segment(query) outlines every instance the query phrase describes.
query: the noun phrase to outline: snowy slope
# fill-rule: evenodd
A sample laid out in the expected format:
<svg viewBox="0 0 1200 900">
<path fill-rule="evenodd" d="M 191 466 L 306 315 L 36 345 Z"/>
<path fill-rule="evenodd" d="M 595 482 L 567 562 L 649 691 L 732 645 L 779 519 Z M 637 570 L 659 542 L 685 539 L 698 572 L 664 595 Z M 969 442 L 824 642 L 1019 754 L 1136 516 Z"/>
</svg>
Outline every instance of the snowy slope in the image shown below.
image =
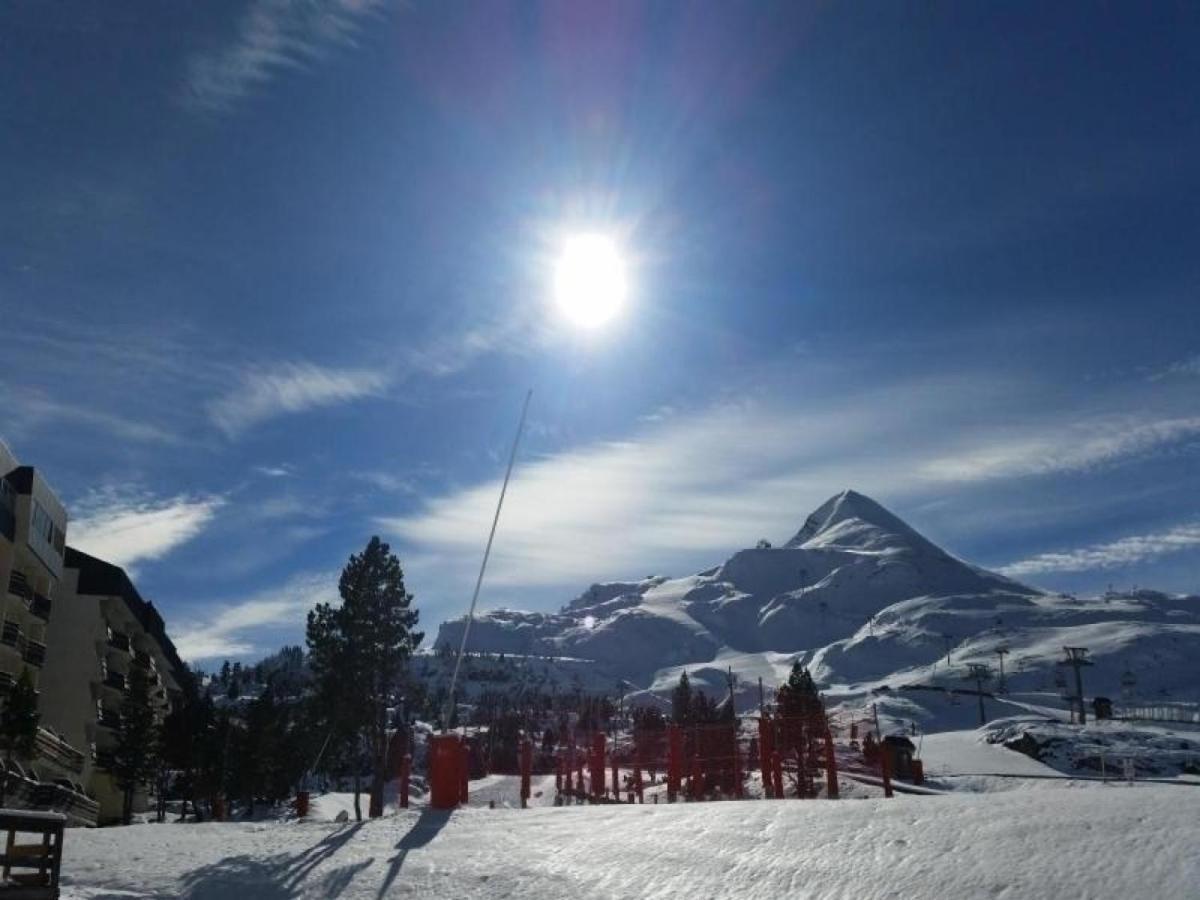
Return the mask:
<svg viewBox="0 0 1200 900">
<path fill-rule="evenodd" d="M 340 826 L 315 822 L 135 826 L 127 829 L 74 830 L 66 836 L 63 900 L 178 897 L 193 900 L 245 898 L 529 898 L 791 898 L 971 898 L 990 897 L 1116 900 L 1147 896 L 1170 900 L 1194 899 L 1200 879 L 1200 859 L 1194 851 L 1195 822 L 1200 820 L 1200 789 L 1156 786 L 1055 785 L 1036 790 L 877 800 L 757 802 L 487 810 L 474 808 L 447 814 L 413 810 L 366 823 Z"/>
<path fill-rule="evenodd" d="M 743 710 L 756 704 L 758 677 L 770 688 L 782 681 L 794 659 L 804 660 L 829 696 L 860 706 L 884 691 L 911 687 L 962 688 L 966 662 L 998 663 L 997 650 L 1005 649 L 1009 696 L 1000 700 L 999 716 L 1063 708 L 1055 678 L 1064 645 L 1089 647 L 1096 665 L 1087 672 L 1087 695 L 1122 696 L 1122 677 L 1134 676 L 1138 697 L 1200 700 L 1200 675 L 1191 661 L 1200 657 L 1200 597 L 1180 598 L 1150 591 L 1085 600 L 1045 593 L 952 557 L 873 500 L 848 490 L 823 503 L 783 547 L 740 550 L 719 566 L 696 575 L 594 585 L 555 615 L 501 610 L 479 616 L 471 634 L 471 649 L 588 659 L 607 685 L 618 677 L 662 696 L 685 670 L 703 688 L 723 693 L 727 668 L 742 679 L 737 701 Z M 922 719 L 926 727 L 961 728 L 973 724 L 967 710 L 948 708 L 931 717 L 925 696 L 912 695 L 884 705 L 926 707 L 900 719 Z M 437 641 L 458 646 L 463 621 L 443 623 Z"/>
</svg>

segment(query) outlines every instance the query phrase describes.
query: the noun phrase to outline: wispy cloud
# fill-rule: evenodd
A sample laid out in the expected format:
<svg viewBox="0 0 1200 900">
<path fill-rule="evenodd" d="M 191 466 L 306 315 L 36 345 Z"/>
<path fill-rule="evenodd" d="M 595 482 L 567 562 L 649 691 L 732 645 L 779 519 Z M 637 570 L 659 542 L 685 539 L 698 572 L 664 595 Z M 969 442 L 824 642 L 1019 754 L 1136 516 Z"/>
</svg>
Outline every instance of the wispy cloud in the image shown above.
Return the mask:
<svg viewBox="0 0 1200 900">
<path fill-rule="evenodd" d="M 245 373 L 236 387 L 208 405 L 210 419 L 229 437 L 234 437 L 250 427 L 275 417 L 338 404 L 380 394 L 390 381 L 382 372 L 365 369 L 336 369 L 303 363 L 282 365 L 268 370 L 258 370 Z"/>
<path fill-rule="evenodd" d="M 42 390 L 18 387 L 0 382 L 0 389 L 5 393 L 7 413 L 15 419 L 18 426 L 36 427 L 52 423 L 68 423 L 96 429 L 125 441 L 171 444 L 179 442 L 176 435 L 160 427 L 113 412 L 56 400 Z"/>
<path fill-rule="evenodd" d="M 186 63 L 184 101 L 190 107 L 209 112 L 227 111 L 284 72 L 302 70 L 325 59 L 337 49 L 353 47 L 366 19 L 386 6 L 385 0 L 254 0 L 238 21 L 233 39 L 223 45 L 191 56 Z"/>
<path fill-rule="evenodd" d="M 1200 376 L 1200 354 L 1188 358 L 1179 360 L 1150 376 L 1150 381 L 1158 381 L 1173 376 Z"/>
<path fill-rule="evenodd" d="M 1128 536 L 1115 541 L 1061 552 L 1042 553 L 999 568 L 1000 573 L 1015 577 L 1060 572 L 1078 572 L 1128 566 L 1151 561 L 1163 556 L 1200 547 L 1200 524 L 1182 524 L 1164 531 L 1143 535 Z"/>
<path fill-rule="evenodd" d="M 1200 416 L 1142 421 L 1130 418 L 1067 424 L 1054 428 L 1041 427 L 1033 433 L 1013 436 L 997 435 L 972 436 L 955 452 L 932 459 L 921 467 L 922 474 L 937 481 L 974 481 L 998 478 L 1089 470 L 1141 455 L 1182 440 L 1200 436 Z"/>
<path fill-rule="evenodd" d="M 279 465 L 261 465 L 253 467 L 254 472 L 269 478 L 278 478 L 289 477 L 295 474 L 295 467 L 289 464 L 283 464 Z"/>
<path fill-rule="evenodd" d="M 174 631 L 174 642 L 182 658 L 191 661 L 244 656 L 274 648 L 278 642 L 278 627 L 302 624 L 307 611 L 320 602 L 334 601 L 337 597 L 337 576 L 333 573 L 310 573 L 294 577 L 282 586 L 258 593 L 247 599 L 218 605 L 213 615 L 206 614 L 203 621 L 186 622 Z M 258 637 L 262 637 L 263 644 L 255 643 Z"/>
<path fill-rule="evenodd" d="M 124 567 L 143 561 L 159 559 L 195 537 L 207 527 L 226 500 L 218 496 L 194 497 L 182 495 L 167 499 L 155 499 L 140 495 L 130 496 L 111 490 L 93 492 L 75 506 L 75 515 L 68 525 L 68 542 L 85 552 Z"/>
<path fill-rule="evenodd" d="M 891 504 L 926 501 L 962 484 L 1088 469 L 1146 455 L 1200 434 L 1200 419 L 1095 420 L 1067 428 L 1054 421 L 1030 427 L 1018 438 L 987 425 L 963 425 L 987 387 L 921 383 L 846 398 L 835 408 L 798 408 L 794 405 L 745 402 L 645 425 L 629 440 L 593 444 L 519 465 L 505 508 L 488 581 L 499 588 L 542 587 L 665 570 L 752 544 L 758 537 L 787 538 L 810 510 L 839 489 L 852 486 Z M 499 489 L 498 481 L 490 481 L 430 499 L 414 514 L 378 519 L 381 529 L 406 541 L 409 565 L 423 575 L 470 570 L 488 526 Z M 964 436 L 961 451 L 945 452 L 943 437 L 949 428 Z"/>
</svg>

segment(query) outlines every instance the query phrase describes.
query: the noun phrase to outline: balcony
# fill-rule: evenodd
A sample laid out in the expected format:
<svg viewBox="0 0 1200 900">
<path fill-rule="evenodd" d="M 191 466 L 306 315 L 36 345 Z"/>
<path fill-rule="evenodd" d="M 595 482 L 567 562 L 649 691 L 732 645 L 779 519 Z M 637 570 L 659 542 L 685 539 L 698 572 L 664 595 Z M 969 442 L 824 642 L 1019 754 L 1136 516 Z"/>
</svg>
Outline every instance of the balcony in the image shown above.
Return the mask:
<svg viewBox="0 0 1200 900">
<path fill-rule="evenodd" d="M 15 684 L 16 677 L 10 672 L 0 670 L 0 692 L 5 692 L 11 689 Z"/>
<path fill-rule="evenodd" d="M 18 623 L 13 621 L 5 621 L 0 629 L 0 644 L 4 644 L 15 648 L 20 647 L 22 639 L 21 633 L 21 629 Z"/>
<path fill-rule="evenodd" d="M 97 715 L 97 724 L 102 727 L 115 730 L 120 727 L 120 715 L 115 709 L 99 708 Z"/>
<path fill-rule="evenodd" d="M 31 665 L 39 667 L 43 666 L 45 662 L 46 650 L 46 645 L 42 642 L 27 639 L 23 657 L 25 661 Z"/>
<path fill-rule="evenodd" d="M 44 621 L 48 621 L 50 617 L 51 603 L 50 598 L 37 592 L 33 592 L 29 607 L 31 613 Z"/>
<path fill-rule="evenodd" d="M 153 657 L 144 651 L 138 650 L 134 650 L 134 663 L 154 673 L 157 669 L 157 665 Z"/>
<path fill-rule="evenodd" d="M 35 744 L 36 755 L 40 758 L 45 759 L 68 771 L 78 774 L 83 772 L 85 760 L 84 754 L 72 746 L 65 740 L 44 728 L 39 728 Z"/>
<path fill-rule="evenodd" d="M 103 680 L 104 686 L 111 688 L 123 693 L 127 690 L 127 679 L 123 674 L 113 671 L 108 671 Z"/>
<path fill-rule="evenodd" d="M 110 648 L 126 653 L 131 653 L 131 644 L 129 636 L 122 632 L 114 631 L 110 629 L 108 635 L 107 643 Z"/>
<path fill-rule="evenodd" d="M 22 572 L 16 571 L 11 572 L 8 587 L 8 593 L 27 601 L 32 592 L 25 575 Z"/>
</svg>

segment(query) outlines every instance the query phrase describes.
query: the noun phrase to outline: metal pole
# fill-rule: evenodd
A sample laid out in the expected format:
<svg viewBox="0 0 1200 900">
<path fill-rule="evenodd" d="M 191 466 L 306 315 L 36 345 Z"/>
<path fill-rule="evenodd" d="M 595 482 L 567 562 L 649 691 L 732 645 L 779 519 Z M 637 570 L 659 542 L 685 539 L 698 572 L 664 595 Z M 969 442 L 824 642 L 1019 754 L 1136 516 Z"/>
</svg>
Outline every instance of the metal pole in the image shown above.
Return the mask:
<svg viewBox="0 0 1200 900">
<path fill-rule="evenodd" d="M 533 389 L 529 389 L 525 398 L 516 434 L 513 443 L 505 475 L 474 590 L 454 670 L 443 717 L 443 732 L 449 732 L 451 715 L 454 708 L 456 684 L 478 598 L 506 493 L 526 419 L 528 409 Z"/>
</svg>

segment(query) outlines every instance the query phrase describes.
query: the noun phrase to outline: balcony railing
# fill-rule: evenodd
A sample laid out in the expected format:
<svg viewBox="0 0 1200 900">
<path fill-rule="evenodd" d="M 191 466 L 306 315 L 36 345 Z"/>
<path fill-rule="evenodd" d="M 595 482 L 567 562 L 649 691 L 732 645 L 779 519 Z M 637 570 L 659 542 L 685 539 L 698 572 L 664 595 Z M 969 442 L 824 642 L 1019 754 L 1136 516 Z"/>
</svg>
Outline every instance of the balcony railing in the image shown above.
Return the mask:
<svg viewBox="0 0 1200 900">
<path fill-rule="evenodd" d="M 27 579 L 23 572 L 13 571 L 10 575 L 8 587 L 8 592 L 13 595 L 28 601 L 29 596 L 32 592 Z"/>
<path fill-rule="evenodd" d="M 10 672 L 0 670 L 0 691 L 6 691 L 12 688 L 15 684 L 15 676 Z"/>
<path fill-rule="evenodd" d="M 103 684 L 108 687 L 124 692 L 127 688 L 127 681 L 125 676 L 118 672 L 110 671 L 104 676 Z"/>
<path fill-rule="evenodd" d="M 82 772 L 85 761 L 85 755 L 60 737 L 43 728 L 39 728 L 36 739 L 35 748 L 37 756 L 50 761 L 67 770 L 78 774 Z"/>
<path fill-rule="evenodd" d="M 120 716 L 118 712 L 112 709 L 103 708 L 98 711 L 97 722 L 102 727 L 113 729 L 118 729 L 120 726 Z"/>
<path fill-rule="evenodd" d="M 46 645 L 42 642 L 27 639 L 24 654 L 24 660 L 28 663 L 35 666 L 40 667 L 45 664 L 46 650 Z"/>
<path fill-rule="evenodd" d="M 138 650 L 134 650 L 134 663 L 153 672 L 158 668 L 153 657 L 144 651 Z"/>
<path fill-rule="evenodd" d="M 51 610 L 51 602 L 49 597 L 36 592 L 33 592 L 29 607 L 31 613 L 45 621 L 49 621 Z"/>
<path fill-rule="evenodd" d="M 110 630 L 108 636 L 107 642 L 109 647 L 125 653 L 129 653 L 131 649 L 130 637 L 124 633 Z"/>
<path fill-rule="evenodd" d="M 12 621 L 5 621 L 0 629 L 0 643 L 14 647 L 18 647 L 21 643 L 21 629 L 19 623 Z"/>
</svg>

